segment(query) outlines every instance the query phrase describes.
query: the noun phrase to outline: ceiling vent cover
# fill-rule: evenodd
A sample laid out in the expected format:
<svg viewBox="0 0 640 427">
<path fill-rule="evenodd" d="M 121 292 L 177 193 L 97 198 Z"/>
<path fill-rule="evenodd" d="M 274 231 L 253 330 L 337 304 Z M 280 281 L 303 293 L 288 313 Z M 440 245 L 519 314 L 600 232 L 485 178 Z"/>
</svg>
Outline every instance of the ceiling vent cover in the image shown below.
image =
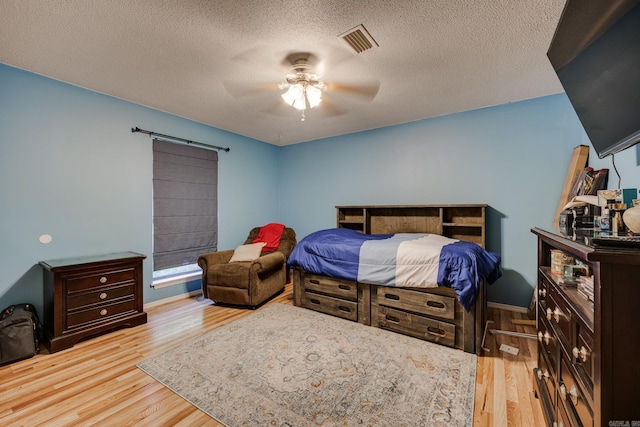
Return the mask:
<svg viewBox="0 0 640 427">
<path fill-rule="evenodd" d="M 363 25 L 362 24 L 338 36 L 342 38 L 358 53 L 360 53 L 371 48 L 380 46 L 377 43 Z"/>
</svg>

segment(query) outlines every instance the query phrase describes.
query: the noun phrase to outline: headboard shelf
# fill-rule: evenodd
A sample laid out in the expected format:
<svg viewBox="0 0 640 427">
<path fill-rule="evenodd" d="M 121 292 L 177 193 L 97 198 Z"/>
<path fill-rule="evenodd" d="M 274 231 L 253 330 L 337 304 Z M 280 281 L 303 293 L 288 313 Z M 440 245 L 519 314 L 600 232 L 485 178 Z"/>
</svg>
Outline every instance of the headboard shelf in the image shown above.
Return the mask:
<svg viewBox="0 0 640 427">
<path fill-rule="evenodd" d="M 485 248 L 485 218 L 486 204 L 427 204 L 425 205 L 372 205 L 350 206 L 336 206 L 337 214 L 337 227 L 352 229 L 367 234 L 414 233 L 424 233 L 437 234 L 456 239 L 474 242 Z"/>
</svg>

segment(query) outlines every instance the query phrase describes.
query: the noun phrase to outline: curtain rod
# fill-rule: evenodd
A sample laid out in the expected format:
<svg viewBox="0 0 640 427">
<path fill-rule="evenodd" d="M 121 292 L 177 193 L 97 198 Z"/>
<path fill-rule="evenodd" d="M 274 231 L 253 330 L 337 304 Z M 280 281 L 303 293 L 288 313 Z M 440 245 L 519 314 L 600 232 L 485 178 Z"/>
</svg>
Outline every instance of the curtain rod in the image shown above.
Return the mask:
<svg viewBox="0 0 640 427">
<path fill-rule="evenodd" d="M 131 129 L 132 133 L 138 132 L 147 134 L 150 136 L 155 136 L 163 138 L 167 138 L 183 142 L 190 144 L 197 145 L 223 151 L 229 152 L 230 148 L 226 147 L 222 147 L 199 142 L 185 139 L 168 135 L 158 133 L 151 131 L 144 130 L 137 127 Z"/>
</svg>

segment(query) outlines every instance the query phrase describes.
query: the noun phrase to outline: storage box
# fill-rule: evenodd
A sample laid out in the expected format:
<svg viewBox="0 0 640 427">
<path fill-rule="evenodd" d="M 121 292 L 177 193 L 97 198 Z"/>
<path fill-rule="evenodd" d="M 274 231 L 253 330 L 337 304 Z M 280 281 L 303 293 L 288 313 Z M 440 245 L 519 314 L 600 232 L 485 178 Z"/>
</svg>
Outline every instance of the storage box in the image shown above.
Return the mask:
<svg viewBox="0 0 640 427">
<path fill-rule="evenodd" d="M 560 250 L 551 250 L 551 273 L 556 275 L 563 276 L 564 274 L 564 265 L 570 265 L 574 263 L 574 258 L 571 256 L 566 254 Z"/>
</svg>

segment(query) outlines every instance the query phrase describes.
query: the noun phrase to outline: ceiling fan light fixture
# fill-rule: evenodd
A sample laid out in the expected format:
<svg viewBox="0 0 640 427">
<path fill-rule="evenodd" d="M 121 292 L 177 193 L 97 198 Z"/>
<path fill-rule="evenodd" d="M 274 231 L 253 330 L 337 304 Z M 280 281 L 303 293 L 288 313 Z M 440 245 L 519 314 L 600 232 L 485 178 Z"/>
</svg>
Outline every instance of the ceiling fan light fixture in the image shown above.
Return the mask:
<svg viewBox="0 0 640 427">
<path fill-rule="evenodd" d="M 310 108 L 313 108 L 317 106 L 321 103 L 322 99 L 321 100 L 322 93 L 321 89 L 313 85 L 307 85 L 305 91 L 308 103 Z"/>
<path fill-rule="evenodd" d="M 305 95 L 305 91 L 303 85 L 298 83 L 289 86 L 288 90 L 284 93 L 281 96 L 286 103 L 294 108 L 300 110 L 304 110 L 306 107 Z"/>
<path fill-rule="evenodd" d="M 286 103 L 294 108 L 302 111 L 301 120 L 305 120 L 304 111 L 307 107 L 312 108 L 316 107 L 322 102 L 322 91 L 324 88 L 324 83 L 320 81 L 318 75 L 312 72 L 306 58 L 299 58 L 292 62 L 291 72 L 285 75 L 285 82 L 279 85 L 280 90 L 287 90 L 280 95 Z"/>
</svg>

